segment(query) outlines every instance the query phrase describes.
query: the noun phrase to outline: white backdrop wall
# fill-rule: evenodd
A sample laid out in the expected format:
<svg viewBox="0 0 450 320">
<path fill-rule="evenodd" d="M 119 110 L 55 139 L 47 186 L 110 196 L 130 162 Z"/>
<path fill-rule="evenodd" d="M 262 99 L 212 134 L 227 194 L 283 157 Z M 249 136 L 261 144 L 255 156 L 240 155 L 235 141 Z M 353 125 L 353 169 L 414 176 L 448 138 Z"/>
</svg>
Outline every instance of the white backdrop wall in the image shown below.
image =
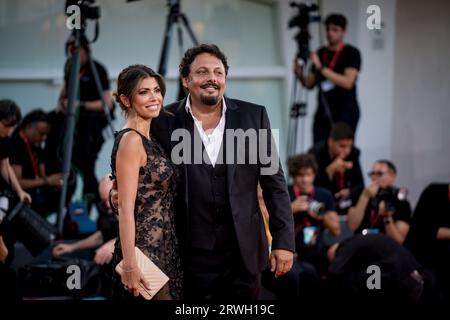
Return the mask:
<svg viewBox="0 0 450 320">
<path fill-rule="evenodd" d="M 398 0 L 396 27 L 396 46 L 394 76 L 394 100 L 392 116 L 392 140 L 391 151 L 393 159 L 400 166 L 399 179 L 410 188 L 410 197 L 416 199 L 425 186 L 432 182 L 441 182 L 450 183 L 450 32 L 450 2 L 435 0 L 431 1 L 409 0 Z"/>
</svg>

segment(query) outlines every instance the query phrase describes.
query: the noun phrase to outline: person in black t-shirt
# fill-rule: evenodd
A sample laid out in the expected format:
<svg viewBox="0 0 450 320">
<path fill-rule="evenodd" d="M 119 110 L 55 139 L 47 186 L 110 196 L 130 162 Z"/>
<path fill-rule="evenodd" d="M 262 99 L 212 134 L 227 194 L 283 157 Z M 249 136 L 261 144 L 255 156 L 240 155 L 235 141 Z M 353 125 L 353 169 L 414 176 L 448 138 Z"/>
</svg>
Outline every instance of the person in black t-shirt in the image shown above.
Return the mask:
<svg viewBox="0 0 450 320">
<path fill-rule="evenodd" d="M 335 210 L 333 197 L 328 190 L 314 186 L 314 181 L 317 170 L 317 164 L 312 154 L 302 154 L 292 157 L 288 161 L 289 173 L 293 178 L 293 184 L 288 187 L 289 194 L 292 202 L 291 206 L 294 217 L 296 237 L 296 250 L 299 255 L 300 259 L 305 259 L 312 248 L 317 248 L 321 245 L 320 240 L 320 234 L 326 230 L 336 236 L 340 234 L 339 220 Z"/>
<path fill-rule="evenodd" d="M 321 142 L 315 145 L 309 152 L 314 155 L 318 163 L 318 172 L 316 176 L 315 184 L 328 190 L 334 195 L 336 206 L 336 210 L 339 215 L 346 215 L 349 208 L 356 203 L 364 187 L 364 183 L 359 160 L 360 150 L 354 146 L 354 136 L 350 127 L 343 122 L 334 124 L 327 141 Z"/>
<path fill-rule="evenodd" d="M 0 100 L 0 192 L 6 192 L 12 189 L 21 201 L 31 202 L 31 196 L 23 190 L 17 180 L 17 178 L 9 162 L 9 158 L 11 155 L 11 146 L 8 137 L 15 127 L 21 120 L 22 116 L 19 108 L 15 102 L 7 99 Z"/>
<path fill-rule="evenodd" d="M 31 203 L 31 196 L 22 189 L 9 162 L 9 158 L 11 154 L 10 143 L 8 137 L 17 124 L 21 119 L 21 113 L 19 108 L 15 102 L 10 100 L 5 99 L 0 101 L 0 284 L 0 300 L 20 300 L 19 292 L 17 288 L 17 278 L 15 272 L 9 266 L 13 258 L 14 242 L 14 236 L 11 226 L 6 218 L 6 216 L 12 208 L 15 202 L 19 200 L 25 202 Z"/>
<path fill-rule="evenodd" d="M 22 189 L 12 168 L 9 160 L 12 151 L 10 142 L 8 137 L 15 127 L 21 120 L 22 117 L 19 108 L 15 102 L 11 100 L 5 99 L 0 101 L 0 198 L 5 196 L 6 200 L 0 200 L 0 212 L 7 212 L 11 207 L 9 201 L 15 196 L 13 192 L 15 192 L 18 199 L 14 199 L 26 202 L 31 203 L 31 196 Z"/>
<path fill-rule="evenodd" d="M 410 231 L 407 238 L 406 245 L 423 266 L 433 289 L 432 294 L 429 299 L 433 301 L 450 301 L 450 275 L 448 271 L 450 270 L 450 183 L 431 183 L 422 192 L 414 211 Z"/>
<path fill-rule="evenodd" d="M 361 56 L 359 50 L 352 46 L 344 43 L 347 22 L 345 17 L 340 14 L 332 14 L 327 17 L 325 21 L 328 46 L 320 48 L 317 52 L 312 52 L 310 58 L 312 63 L 312 67 L 308 75 L 303 74 L 303 66 L 295 61 L 294 71 L 301 82 L 306 88 L 311 89 L 317 84 L 319 85 L 318 108 L 314 118 L 313 131 L 313 138 L 314 144 L 327 139 L 333 122 L 346 122 L 351 128 L 355 134 L 360 115 L 359 107 L 357 102 L 356 83 L 359 72 L 361 68 Z M 327 113 L 326 105 L 330 106 Z M 322 98 L 321 93 L 323 93 L 324 100 Z"/>
<path fill-rule="evenodd" d="M 103 98 L 107 105 L 112 117 L 113 113 L 113 106 L 112 99 L 107 71 L 103 65 L 96 61 L 93 61 L 99 76 L 103 92 L 101 97 L 98 92 L 94 79 L 89 60 L 90 51 L 89 42 L 85 36 L 81 36 L 80 41 L 80 56 L 79 89 L 78 116 L 75 132 L 72 163 L 81 174 L 83 179 L 83 195 L 87 197 L 91 196 L 92 198 L 88 200 L 88 208 L 90 208 L 90 204 L 98 202 L 98 182 L 95 175 L 95 163 L 104 141 L 102 132 L 107 124 L 107 120 L 101 98 Z M 58 101 L 57 111 L 60 113 L 60 117 L 56 117 L 55 121 L 59 122 L 66 112 L 67 104 L 67 88 L 70 66 L 70 58 L 65 67 L 65 84 L 61 91 Z M 76 50 L 74 37 L 71 35 L 66 44 L 66 50 L 68 54 L 73 54 Z M 58 146 L 53 146 L 52 151 L 56 150 Z"/>
<path fill-rule="evenodd" d="M 291 300 L 314 301 L 318 296 L 319 276 L 325 273 L 328 263 L 326 256 L 327 246 L 323 240 L 323 233 L 328 232 L 337 237 L 340 233 L 339 217 L 335 211 L 333 197 L 328 190 L 314 186 L 314 180 L 317 169 L 317 164 L 312 154 L 300 154 L 289 158 L 288 163 L 289 173 L 293 180 L 293 184 L 288 187 L 295 226 L 296 259 L 291 270 L 285 275 L 275 281 L 274 290 L 279 300 Z"/>
<path fill-rule="evenodd" d="M 61 173 L 55 173 L 47 176 L 45 165 L 43 161 L 43 153 L 42 144 L 45 142 L 50 129 L 49 121 L 45 112 L 41 110 L 34 110 L 26 115 L 19 126 L 14 132 L 10 139 L 11 140 L 12 152 L 10 159 L 11 164 L 22 188 L 28 191 L 32 198 L 32 203 L 31 208 L 41 215 L 45 216 L 58 210 L 57 206 L 59 202 L 59 191 L 63 182 Z"/>
<path fill-rule="evenodd" d="M 361 233 L 365 234 L 372 233 L 384 233 L 402 245 L 410 229 L 411 217 L 411 208 L 403 193 L 395 189 L 394 185 L 397 171 L 394 164 L 388 160 L 379 160 L 374 163 L 372 170 L 369 174 L 373 182 L 364 189 L 356 205 L 349 209 L 347 222 L 350 229 L 356 233 Z M 391 195 L 386 198 L 385 195 Z"/>
</svg>

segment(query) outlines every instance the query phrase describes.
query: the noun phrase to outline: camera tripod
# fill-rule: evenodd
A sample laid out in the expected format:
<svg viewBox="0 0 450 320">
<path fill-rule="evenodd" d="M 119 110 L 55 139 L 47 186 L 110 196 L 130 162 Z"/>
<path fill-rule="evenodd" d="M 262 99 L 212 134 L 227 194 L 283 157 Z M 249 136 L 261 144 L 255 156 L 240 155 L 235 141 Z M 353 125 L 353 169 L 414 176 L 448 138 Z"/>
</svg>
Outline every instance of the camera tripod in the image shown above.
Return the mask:
<svg viewBox="0 0 450 320">
<path fill-rule="evenodd" d="M 287 149 L 288 157 L 297 154 L 298 138 L 299 134 L 301 134 L 299 150 L 303 153 L 305 150 L 304 146 L 305 128 L 305 119 L 307 112 L 308 93 L 307 88 L 302 88 L 294 72 L 293 86 L 291 100 L 290 118 L 288 128 L 288 136 Z M 324 93 L 321 88 L 318 88 L 319 92 L 318 93 L 319 103 L 323 106 L 325 115 L 331 127 L 332 127 L 334 122 L 329 105 Z"/>
<path fill-rule="evenodd" d="M 304 150 L 305 123 L 305 117 L 307 113 L 307 103 L 308 93 L 306 89 L 302 89 L 299 82 L 294 72 L 293 77 L 293 88 L 292 90 L 290 116 L 288 128 L 288 133 L 287 152 L 288 156 L 296 155 L 297 151 L 298 137 L 299 133 L 299 129 L 301 130 L 300 147 L 301 152 L 305 151 Z"/>
<path fill-rule="evenodd" d="M 81 37 L 84 36 L 84 28 L 74 30 L 72 34 L 75 39 L 75 50 L 70 59 L 70 64 L 69 77 L 67 85 L 67 94 L 68 104 L 66 114 L 66 132 L 67 138 L 63 153 L 63 166 L 62 170 L 63 176 L 63 182 L 61 190 L 57 224 L 59 235 L 62 235 L 63 229 L 63 220 L 67 212 L 66 203 L 69 176 L 72 159 L 72 153 L 76 120 L 75 118 L 76 114 L 75 105 L 79 88 L 80 55 L 81 41 Z M 103 91 L 98 72 L 93 59 L 91 53 L 87 52 L 87 62 L 92 72 L 97 92 L 102 103 L 103 107 L 103 111 L 107 120 L 108 127 L 111 131 L 112 135 L 114 135 L 114 128 L 112 124 L 112 119 L 110 110 L 103 97 Z M 114 110 L 114 106 L 113 104 L 112 110 Z"/>
<path fill-rule="evenodd" d="M 181 12 L 181 0 L 168 0 L 169 14 L 168 12 L 165 31 L 161 53 L 158 71 L 164 78 L 166 76 L 167 70 L 168 59 L 174 24 L 177 24 L 178 42 L 181 51 L 183 47 L 183 42 L 181 24 L 183 24 L 190 37 L 192 42 L 196 45 L 198 45 L 197 39 L 191 27 L 188 19 L 185 14 Z M 179 82 L 179 86 L 178 99 L 176 100 L 180 100 L 185 97 L 184 91 L 182 88 L 181 79 L 180 77 Z"/>
</svg>

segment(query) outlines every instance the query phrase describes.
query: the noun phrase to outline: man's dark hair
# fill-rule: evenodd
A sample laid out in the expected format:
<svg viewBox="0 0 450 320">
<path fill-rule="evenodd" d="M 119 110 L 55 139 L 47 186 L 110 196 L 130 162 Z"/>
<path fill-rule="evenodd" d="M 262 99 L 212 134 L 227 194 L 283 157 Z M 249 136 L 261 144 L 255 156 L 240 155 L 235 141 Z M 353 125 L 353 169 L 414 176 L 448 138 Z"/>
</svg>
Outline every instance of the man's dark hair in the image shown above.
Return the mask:
<svg viewBox="0 0 450 320">
<path fill-rule="evenodd" d="M 221 60 L 225 69 L 225 73 L 227 76 L 229 67 L 227 63 L 227 59 L 225 55 L 216 45 L 212 44 L 201 44 L 191 48 L 186 51 L 183 57 L 179 66 L 179 72 L 182 77 L 187 77 L 190 72 L 190 67 L 195 58 L 199 55 L 204 53 L 208 53 L 216 57 Z"/>
<path fill-rule="evenodd" d="M 22 115 L 21 114 L 20 109 L 17 104 L 13 101 L 8 99 L 2 99 L 4 100 L 0 100 L 0 121 L 4 121 L 8 126 L 12 126 L 18 123 L 22 119 Z"/>
<path fill-rule="evenodd" d="M 352 129 L 351 129 L 349 125 L 343 122 L 339 122 L 334 124 L 330 132 L 330 137 L 333 141 L 337 141 L 347 139 L 354 139 L 354 133 Z"/>
<path fill-rule="evenodd" d="M 385 164 L 388 168 L 390 170 L 395 174 L 397 174 L 397 170 L 396 167 L 392 161 L 385 159 L 379 159 L 381 160 L 377 160 L 376 163 Z"/>
<path fill-rule="evenodd" d="M 344 15 L 336 13 L 332 13 L 327 16 L 325 21 L 325 25 L 328 27 L 330 24 L 335 25 L 340 27 L 344 30 L 346 30 L 347 22 L 347 20 Z"/>
<path fill-rule="evenodd" d="M 293 178 L 298 175 L 300 170 L 310 168 L 314 171 L 315 175 L 316 174 L 318 170 L 318 165 L 314 155 L 312 154 L 306 153 L 304 154 L 300 154 L 293 156 L 288 159 L 288 170 L 291 177 Z"/>
<path fill-rule="evenodd" d="M 39 122 L 43 122 L 50 123 L 47 113 L 40 109 L 38 109 L 30 112 L 25 116 L 17 129 L 22 129 L 27 127 L 28 125 Z"/>
</svg>

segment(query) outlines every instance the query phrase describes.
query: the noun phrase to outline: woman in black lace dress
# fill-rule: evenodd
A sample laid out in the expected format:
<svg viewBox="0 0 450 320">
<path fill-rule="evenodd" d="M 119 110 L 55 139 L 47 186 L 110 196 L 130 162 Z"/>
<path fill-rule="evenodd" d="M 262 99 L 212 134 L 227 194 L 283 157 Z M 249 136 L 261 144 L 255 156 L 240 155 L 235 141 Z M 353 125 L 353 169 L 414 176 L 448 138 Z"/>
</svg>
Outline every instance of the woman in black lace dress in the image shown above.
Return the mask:
<svg viewBox="0 0 450 320">
<path fill-rule="evenodd" d="M 158 116 L 162 108 L 165 85 L 161 76 L 148 67 L 141 65 L 132 65 L 121 72 L 118 79 L 118 87 L 115 97 L 124 112 L 127 122 L 123 129 L 117 133 L 111 157 L 111 163 L 113 175 L 117 182 L 118 196 L 119 232 L 120 236 L 116 243 L 113 261 L 113 268 L 123 259 L 123 277 L 114 272 L 113 285 L 113 299 L 131 299 L 138 296 L 138 288 L 141 283 L 147 286 L 137 265 L 134 247 L 136 246 L 170 277 L 170 281 L 155 295 L 153 299 L 181 299 L 182 285 L 182 276 L 175 233 L 174 218 L 174 205 L 176 172 L 174 166 L 161 147 L 150 135 L 151 120 Z"/>
</svg>

